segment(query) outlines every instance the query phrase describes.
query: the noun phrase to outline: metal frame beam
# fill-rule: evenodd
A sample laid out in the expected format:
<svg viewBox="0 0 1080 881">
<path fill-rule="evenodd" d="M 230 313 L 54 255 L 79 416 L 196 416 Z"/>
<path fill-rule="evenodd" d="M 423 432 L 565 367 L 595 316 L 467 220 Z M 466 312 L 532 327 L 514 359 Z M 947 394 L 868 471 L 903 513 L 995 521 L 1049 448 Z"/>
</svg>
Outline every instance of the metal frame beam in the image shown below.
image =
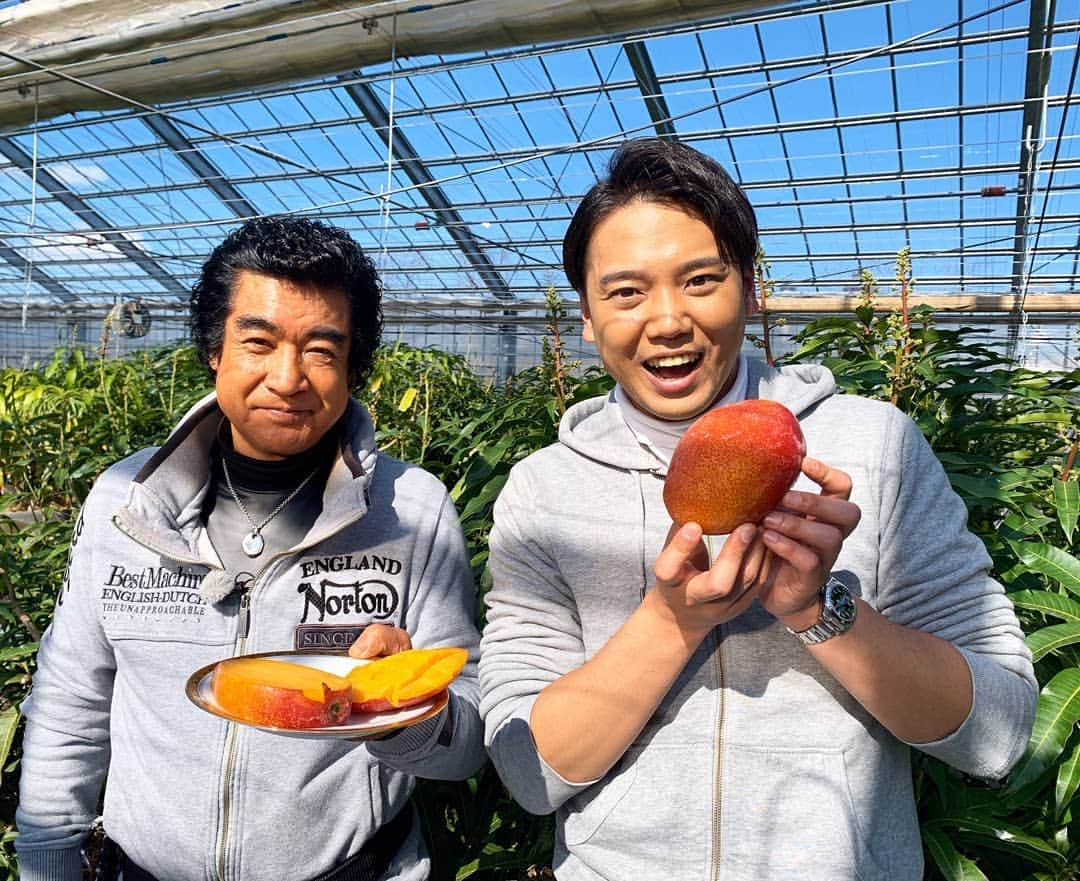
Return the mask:
<svg viewBox="0 0 1080 881">
<path fill-rule="evenodd" d="M 435 214 L 450 236 L 493 295 L 500 300 L 513 300 L 514 296 L 506 282 L 494 267 L 478 240 L 468 231 L 468 227 L 434 179 L 404 133 L 399 128 L 390 133 L 390 116 L 381 101 L 367 83 L 351 83 L 343 88 L 360 109 L 369 123 L 384 140 L 389 140 L 393 156 Z"/>
<path fill-rule="evenodd" d="M 158 115 L 147 115 L 141 119 L 207 187 L 238 217 L 251 217 L 259 214 L 256 208 L 240 193 L 187 137 L 166 117 Z"/>
<path fill-rule="evenodd" d="M 389 113 L 370 85 L 365 82 L 351 82 L 343 87 L 372 127 L 382 138 L 408 178 L 419 188 L 418 192 L 434 212 L 436 217 L 495 299 L 507 303 L 512 303 L 516 298 L 503 276 L 494 265 L 483 248 L 433 177 L 403 131 L 393 129 Z M 516 337 L 508 332 L 501 332 L 498 372 L 501 379 L 506 380 L 516 372 Z"/>
<path fill-rule="evenodd" d="M 623 48 L 643 97 L 648 113 L 658 136 L 662 138 L 674 139 L 678 136 L 670 119 L 672 115 L 669 109 L 660 84 L 644 41 L 636 40 L 623 43 Z"/>
<path fill-rule="evenodd" d="M 1052 58 L 1048 48 L 1053 27 L 1052 8 L 1045 0 L 1031 0 L 1029 22 L 1023 113 L 1021 124 L 1014 247 L 1011 287 L 1013 293 L 1015 314 L 1009 326 L 1008 343 L 1008 354 L 1010 358 L 1015 356 L 1027 287 L 1025 267 L 1028 259 L 1027 239 L 1038 169 L 1038 154 L 1041 148 L 1046 92 Z"/>
<path fill-rule="evenodd" d="M 167 290 L 178 293 L 186 293 L 187 289 L 181 285 L 153 259 L 123 235 L 115 231 L 105 218 L 78 196 L 66 189 L 62 182 L 45 169 L 38 167 L 35 172 L 33 158 L 9 139 L 0 137 L 0 153 L 25 173 L 36 177 L 37 184 L 95 231 L 158 282 Z"/>
<path fill-rule="evenodd" d="M 835 116 L 801 120 L 695 130 L 681 137 L 688 142 L 720 138 L 734 139 L 765 134 L 776 134 L 881 124 L 920 122 L 930 119 L 947 119 L 1021 112 L 1026 103 L 1019 99 L 965 106 L 946 105 L 935 108 L 921 108 L 914 110 L 899 110 L 848 117 Z M 425 164 L 432 168 L 448 165 L 520 159 L 534 155 L 537 148 L 524 146 L 499 150 L 478 150 L 471 153 L 432 159 Z M 320 168 L 318 173 L 298 171 L 258 176 L 259 181 L 282 179 L 303 179 L 316 176 L 326 178 L 367 173 L 380 170 L 378 165 L 350 165 L 334 168 Z M 52 161 L 84 161 L 145 151 L 145 144 L 127 147 L 61 154 L 51 157 Z M 242 136 L 255 140 L 312 131 L 313 123 L 247 130 Z M 325 133 L 337 128 L 357 125 L 368 120 L 362 115 L 345 117 L 314 125 Z M 1068 107 L 1080 101 L 1075 94 L 1046 97 L 1046 108 Z M 605 152 L 611 149 L 610 143 L 588 144 L 581 152 Z M 210 135 L 189 139 L 195 149 L 214 140 Z M 566 98 L 573 90 L 556 90 L 541 96 L 547 98 Z M 468 103 L 470 111 L 497 105 L 491 101 Z M 401 137 L 402 128 L 395 126 L 394 141 Z M 451 108 L 441 105 L 427 117 Z M 404 111 L 395 115 L 395 122 L 406 118 Z M 963 173 L 972 173 L 972 167 L 964 166 Z M 566 144 L 564 152 L 569 152 L 573 144 Z M 1009 171 L 1015 171 L 1015 166 L 1009 165 Z M 755 182 L 744 186 L 759 186 Z"/>
<path fill-rule="evenodd" d="M 36 267 L 16 250 L 1 242 L 0 243 L 0 259 L 14 267 L 25 276 L 28 269 L 32 272 L 32 280 L 44 287 L 52 294 L 68 302 L 74 302 L 78 300 L 77 296 L 64 285 L 52 277 L 46 272 Z"/>
</svg>

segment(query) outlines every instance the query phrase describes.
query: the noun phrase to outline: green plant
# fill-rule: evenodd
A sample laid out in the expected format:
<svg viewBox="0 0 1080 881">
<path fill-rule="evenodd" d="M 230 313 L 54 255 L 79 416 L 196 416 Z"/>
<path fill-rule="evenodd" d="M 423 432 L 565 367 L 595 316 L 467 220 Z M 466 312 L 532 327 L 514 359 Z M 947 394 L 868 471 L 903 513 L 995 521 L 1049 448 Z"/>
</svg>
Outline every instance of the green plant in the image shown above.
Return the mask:
<svg viewBox="0 0 1080 881">
<path fill-rule="evenodd" d="M 490 384 L 482 380 L 464 357 L 429 348 L 416 348 L 400 342 L 379 350 L 369 381 L 360 394 L 375 423 L 379 448 L 390 454 L 422 466 L 450 485 L 455 479 L 458 463 L 455 458 L 461 432 L 473 413 L 483 409 L 491 390 Z"/>
<path fill-rule="evenodd" d="M 8 869 L 8 878 L 16 877 L 16 862 L 11 848 L 22 722 L 17 709 L 31 681 L 38 639 L 50 620 L 64 572 L 67 549 L 78 510 L 96 475 L 115 461 L 144 446 L 161 442 L 183 412 L 209 389 L 207 376 L 190 347 L 149 350 L 125 360 L 88 359 L 80 350 L 59 349 L 45 366 L 28 370 L 0 369 L 0 829 L 0 866 Z"/>
<path fill-rule="evenodd" d="M 910 303 L 908 317 L 875 312 L 876 281 L 862 277 L 863 295 L 854 315 L 819 319 L 795 337 L 800 349 L 789 360 L 820 360 L 832 369 L 844 390 L 895 402 L 920 424 L 969 509 L 971 527 L 983 539 L 1028 634 L 1043 692 L 1032 747 L 1003 787 L 996 789 L 962 778 L 936 761 L 919 759 L 916 772 L 919 811 L 928 857 L 927 881 L 1062 881 L 1076 878 L 1080 857 L 1080 537 L 1080 497 L 1076 471 L 1079 371 L 1038 373 L 1012 364 L 973 329 L 938 329 L 931 310 Z M 162 440 L 185 409 L 210 388 L 190 348 L 182 347 L 106 363 L 64 350 L 41 369 L 0 371 L 0 514 L 19 512 L 19 524 L 0 517 L 0 866 L 12 881 L 18 874 L 11 848 L 20 733 L 17 708 L 31 676 L 38 637 L 51 616 L 74 516 L 95 475 L 122 455 Z M 468 540 L 480 601 L 487 589 L 486 546 L 495 499 L 514 463 L 556 439 L 560 417 L 572 403 L 610 390 L 611 380 L 596 367 L 581 372 L 565 356 L 562 302 L 549 291 L 547 336 L 541 363 L 498 387 L 481 379 L 462 357 L 398 344 L 381 350 L 363 399 L 373 414 L 381 447 L 402 458 L 421 463 L 450 486 Z M 421 780 L 416 798 L 433 857 L 433 881 L 549 878 L 554 832 L 552 817 L 532 817 L 514 803 L 489 765 L 463 784 Z"/>
<path fill-rule="evenodd" d="M 1035 661 L 1036 674 L 1042 688 L 1033 736 L 1024 757 L 1000 789 L 961 777 L 941 763 L 918 754 L 916 780 L 929 879 L 953 881 L 1063 881 L 1080 878 L 1080 576 L 1079 486 L 1071 464 L 1075 458 L 1080 371 L 1036 372 L 1011 364 L 972 328 L 945 330 L 935 327 L 931 309 L 917 306 L 906 313 L 906 293 L 899 315 L 875 312 L 872 279 L 864 276 L 864 296 L 853 317 L 825 318 L 810 324 L 795 338 L 801 345 L 790 360 L 821 359 L 846 390 L 896 403 L 919 423 L 968 508 L 970 527 L 984 540 L 994 562 L 994 573 L 1016 606 Z M 902 287 L 910 283 L 910 262 L 898 260 L 897 278 Z"/>
</svg>

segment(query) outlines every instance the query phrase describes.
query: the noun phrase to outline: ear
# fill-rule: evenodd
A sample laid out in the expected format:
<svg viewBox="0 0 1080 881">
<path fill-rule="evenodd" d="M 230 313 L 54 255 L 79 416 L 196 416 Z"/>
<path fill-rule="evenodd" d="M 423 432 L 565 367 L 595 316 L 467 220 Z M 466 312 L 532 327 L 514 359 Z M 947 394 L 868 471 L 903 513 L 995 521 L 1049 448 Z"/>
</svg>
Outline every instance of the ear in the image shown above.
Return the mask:
<svg viewBox="0 0 1080 881">
<path fill-rule="evenodd" d="M 595 336 L 592 325 L 591 314 L 585 294 L 579 294 L 579 300 L 583 324 L 582 329 L 582 336 L 584 340 L 591 343 L 595 343 Z"/>
<path fill-rule="evenodd" d="M 745 316 L 749 317 L 757 314 L 762 310 L 756 292 L 756 288 L 753 273 L 744 273 L 742 280 L 742 285 L 743 301 Z"/>
<path fill-rule="evenodd" d="M 216 374 L 220 363 L 220 353 L 211 354 L 208 359 L 208 365 L 212 371 Z"/>
</svg>

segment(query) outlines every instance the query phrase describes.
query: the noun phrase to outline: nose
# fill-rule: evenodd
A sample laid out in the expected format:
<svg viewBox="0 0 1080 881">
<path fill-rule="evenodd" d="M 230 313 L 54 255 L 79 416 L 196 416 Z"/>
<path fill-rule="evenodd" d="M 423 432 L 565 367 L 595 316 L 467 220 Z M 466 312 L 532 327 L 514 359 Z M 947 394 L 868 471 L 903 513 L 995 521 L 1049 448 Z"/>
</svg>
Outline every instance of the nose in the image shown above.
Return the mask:
<svg viewBox="0 0 1080 881">
<path fill-rule="evenodd" d="M 267 388 L 277 394 L 284 397 L 296 394 L 305 387 L 307 379 L 301 365 L 298 353 L 287 346 L 280 346 L 274 351 L 267 364 L 267 370 L 264 383 Z"/>
<path fill-rule="evenodd" d="M 691 320 L 685 308 L 684 298 L 681 292 L 666 287 L 653 292 L 648 301 L 649 311 L 646 326 L 647 333 L 653 338 L 666 339 L 679 337 L 691 331 Z"/>
</svg>

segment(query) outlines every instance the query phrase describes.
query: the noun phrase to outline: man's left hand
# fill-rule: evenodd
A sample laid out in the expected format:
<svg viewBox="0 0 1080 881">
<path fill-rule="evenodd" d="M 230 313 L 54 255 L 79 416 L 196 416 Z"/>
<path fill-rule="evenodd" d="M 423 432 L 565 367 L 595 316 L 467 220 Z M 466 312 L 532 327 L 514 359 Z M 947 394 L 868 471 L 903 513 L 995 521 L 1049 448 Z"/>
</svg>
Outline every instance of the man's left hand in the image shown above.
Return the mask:
<svg viewBox="0 0 1080 881">
<path fill-rule="evenodd" d="M 766 516 L 762 525 L 761 540 L 770 553 L 767 581 L 759 597 L 765 608 L 792 630 L 803 630 L 815 624 L 819 613 L 818 595 L 838 556 L 843 542 L 858 524 L 862 512 L 849 499 L 852 483 L 849 475 L 816 459 L 804 458 L 802 472 L 821 487 L 820 494 L 789 490 L 778 508 Z"/>
</svg>

